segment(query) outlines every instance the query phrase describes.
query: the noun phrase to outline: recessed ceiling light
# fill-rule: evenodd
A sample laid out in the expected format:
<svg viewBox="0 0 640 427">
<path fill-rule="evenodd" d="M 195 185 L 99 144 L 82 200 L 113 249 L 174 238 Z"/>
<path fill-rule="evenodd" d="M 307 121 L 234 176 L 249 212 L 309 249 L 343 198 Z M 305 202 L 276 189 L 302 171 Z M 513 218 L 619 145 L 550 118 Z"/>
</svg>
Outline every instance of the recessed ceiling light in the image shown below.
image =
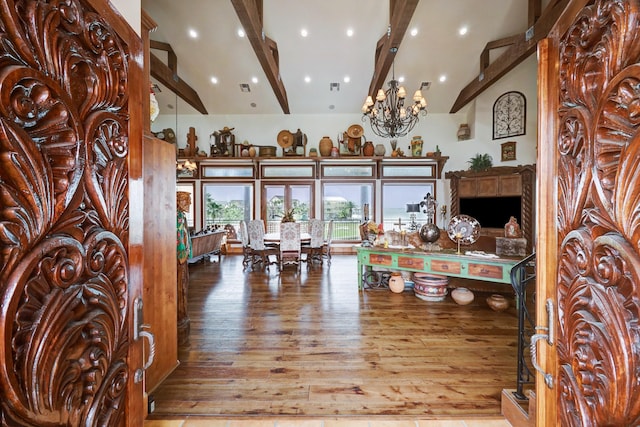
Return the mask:
<svg viewBox="0 0 640 427">
<path fill-rule="evenodd" d="M 311 82 L 311 78 L 310 76 L 306 76 L 305 75 L 304 80 L 306 83 L 310 83 Z"/>
<path fill-rule="evenodd" d="M 343 79 L 343 80 L 345 83 L 349 83 L 350 81 L 350 76 L 345 76 Z"/>
<path fill-rule="evenodd" d="M 198 33 L 197 31 L 193 29 L 189 29 L 189 36 L 194 39 L 198 38 Z"/>
<path fill-rule="evenodd" d="M 414 37 L 418 34 L 418 30 L 417 28 L 413 28 L 412 30 L 411 28 L 410 35 Z"/>
<path fill-rule="evenodd" d="M 302 37 L 306 37 L 308 36 L 308 32 L 307 29 L 303 28 L 304 29 L 301 29 L 300 33 Z"/>
<path fill-rule="evenodd" d="M 346 34 L 348 37 L 352 37 L 354 34 L 354 30 L 350 28 L 348 29 L 347 30 Z"/>
<path fill-rule="evenodd" d="M 439 80 L 439 82 L 443 83 L 444 82 L 447 80 L 447 76 L 443 74 L 444 75 L 440 75 Z"/>
<path fill-rule="evenodd" d="M 468 30 L 468 28 L 467 26 L 463 26 L 458 30 L 459 34 L 459 35 L 463 36 L 467 34 Z"/>
<path fill-rule="evenodd" d="M 246 34 L 243 28 L 239 28 L 237 31 L 237 33 L 238 37 L 243 38 L 244 38 Z"/>
<path fill-rule="evenodd" d="M 403 83 L 405 81 L 405 77 L 404 76 L 400 76 L 399 78 L 398 76 L 398 82 Z"/>
<path fill-rule="evenodd" d="M 252 77 L 251 81 L 255 84 L 259 83 L 258 82 L 258 78 L 256 77 Z"/>
<path fill-rule="evenodd" d="M 217 84 L 218 82 L 218 81 L 217 77 L 213 76 L 212 76 L 210 80 L 212 84 Z"/>
</svg>

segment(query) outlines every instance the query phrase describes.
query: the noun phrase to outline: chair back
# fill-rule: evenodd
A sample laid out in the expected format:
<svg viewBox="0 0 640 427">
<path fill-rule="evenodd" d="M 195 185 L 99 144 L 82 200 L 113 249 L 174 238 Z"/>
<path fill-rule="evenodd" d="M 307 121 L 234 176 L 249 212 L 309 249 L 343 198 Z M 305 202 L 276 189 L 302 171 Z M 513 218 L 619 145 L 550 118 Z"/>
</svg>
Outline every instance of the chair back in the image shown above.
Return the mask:
<svg viewBox="0 0 640 427">
<path fill-rule="evenodd" d="M 309 232 L 311 237 L 310 244 L 310 248 L 320 248 L 324 243 L 324 231 L 325 225 L 323 220 L 317 219 L 309 219 Z"/>
<path fill-rule="evenodd" d="M 300 252 L 301 248 L 300 229 L 300 224 L 293 222 L 286 222 L 280 224 L 280 250 L 281 254 L 287 252 Z"/>
<path fill-rule="evenodd" d="M 333 225 L 334 221 L 332 220 L 330 220 L 328 226 L 327 232 L 327 236 L 325 240 L 325 242 L 327 245 L 331 245 L 333 234 Z"/>
<path fill-rule="evenodd" d="M 239 224 L 240 238 L 241 243 L 243 248 L 249 246 L 249 238 L 246 221 L 242 220 L 241 220 Z"/>
<path fill-rule="evenodd" d="M 248 225 L 248 229 L 249 241 L 251 245 L 252 249 L 260 251 L 265 249 L 265 245 L 264 241 L 265 229 L 263 220 L 254 219 L 249 221 Z"/>
</svg>

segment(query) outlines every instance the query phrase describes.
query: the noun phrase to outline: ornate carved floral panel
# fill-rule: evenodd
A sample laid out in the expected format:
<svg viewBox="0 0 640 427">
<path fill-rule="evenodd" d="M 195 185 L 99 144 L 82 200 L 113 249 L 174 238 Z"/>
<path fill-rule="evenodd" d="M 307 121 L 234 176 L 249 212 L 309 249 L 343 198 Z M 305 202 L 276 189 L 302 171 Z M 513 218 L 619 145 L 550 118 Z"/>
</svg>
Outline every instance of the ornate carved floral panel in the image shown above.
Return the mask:
<svg viewBox="0 0 640 427">
<path fill-rule="evenodd" d="M 560 41 L 559 73 L 560 83 L 558 120 L 560 127 L 557 140 L 558 160 L 558 208 L 559 247 L 557 299 L 559 307 L 558 372 L 558 426 L 623 426 L 640 425 L 640 325 L 640 136 L 638 132 L 640 121 L 640 1 L 599 0 L 588 3 Z"/>
<path fill-rule="evenodd" d="M 0 266 L 2 339 L 0 343 L 0 424 L 5 425 L 124 425 L 128 374 L 127 357 L 128 265 L 129 214 L 128 197 L 128 49 L 100 15 L 78 0 L 36 1 L 6 1 L 0 2 Z"/>
</svg>

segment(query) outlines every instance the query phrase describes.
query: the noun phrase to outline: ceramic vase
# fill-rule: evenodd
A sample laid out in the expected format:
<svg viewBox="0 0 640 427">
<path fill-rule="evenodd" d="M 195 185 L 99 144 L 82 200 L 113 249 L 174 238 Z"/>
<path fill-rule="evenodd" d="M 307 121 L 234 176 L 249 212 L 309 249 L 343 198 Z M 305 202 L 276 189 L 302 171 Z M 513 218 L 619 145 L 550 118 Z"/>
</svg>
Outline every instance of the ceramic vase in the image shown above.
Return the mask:
<svg viewBox="0 0 640 427">
<path fill-rule="evenodd" d="M 392 292 L 397 293 L 401 293 L 404 291 L 405 285 L 405 281 L 400 272 L 392 272 L 389 281 L 389 288 Z"/>
<path fill-rule="evenodd" d="M 386 149 L 384 145 L 382 144 L 377 144 L 374 149 L 374 154 L 377 156 L 384 156 L 386 152 Z"/>
<path fill-rule="evenodd" d="M 333 142 L 329 136 L 325 136 L 320 140 L 319 145 L 319 151 L 321 156 L 326 157 L 330 157 L 333 146 Z"/>
<path fill-rule="evenodd" d="M 422 155 L 423 145 L 423 141 L 421 137 L 422 136 L 414 136 L 411 141 L 410 146 L 412 154 L 412 157 L 421 157 Z"/>
<path fill-rule="evenodd" d="M 374 145 L 373 145 L 372 141 L 366 141 L 362 148 L 362 152 L 364 156 L 370 157 L 374 155 L 375 149 Z"/>
</svg>

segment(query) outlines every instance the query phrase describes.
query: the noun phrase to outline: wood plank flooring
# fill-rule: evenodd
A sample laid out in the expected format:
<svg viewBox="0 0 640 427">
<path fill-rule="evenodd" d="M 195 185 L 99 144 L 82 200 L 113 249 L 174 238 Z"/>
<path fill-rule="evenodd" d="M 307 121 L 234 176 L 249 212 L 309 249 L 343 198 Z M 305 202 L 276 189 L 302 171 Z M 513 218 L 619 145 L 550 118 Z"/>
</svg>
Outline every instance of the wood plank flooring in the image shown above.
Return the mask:
<svg viewBox="0 0 640 427">
<path fill-rule="evenodd" d="M 221 263 L 198 263 L 190 267 L 189 312 L 191 323 L 190 344 L 179 349 L 180 366 L 151 394 L 156 404 L 149 420 L 208 416 L 223 417 L 291 416 L 302 417 L 407 417 L 424 419 L 444 417 L 463 418 L 500 417 L 500 395 L 504 388 L 516 388 L 517 319 L 510 290 L 506 285 L 504 295 L 510 298 L 511 309 L 500 313 L 493 312 L 485 302 L 486 294 L 477 293 L 472 305 L 458 306 L 449 297 L 443 302 L 428 302 L 415 297 L 411 290 L 396 295 L 388 290 L 357 290 L 356 256 L 335 255 L 331 266 L 302 267 L 300 273 L 290 267 L 280 274 L 275 266 L 269 271 L 242 271 L 241 256 L 223 256 Z"/>
</svg>

